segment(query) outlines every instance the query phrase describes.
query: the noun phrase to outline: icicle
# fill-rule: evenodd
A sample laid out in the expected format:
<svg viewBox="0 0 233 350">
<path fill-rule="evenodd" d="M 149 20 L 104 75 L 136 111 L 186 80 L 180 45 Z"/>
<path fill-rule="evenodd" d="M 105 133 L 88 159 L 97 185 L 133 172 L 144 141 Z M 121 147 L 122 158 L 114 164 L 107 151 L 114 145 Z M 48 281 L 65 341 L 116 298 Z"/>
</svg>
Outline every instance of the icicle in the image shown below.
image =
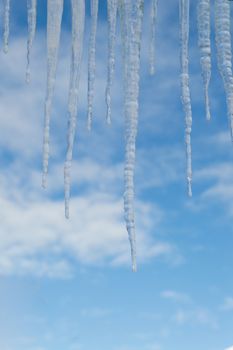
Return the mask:
<svg viewBox="0 0 233 350">
<path fill-rule="evenodd" d="M 129 0 L 122 0 L 120 8 L 122 22 L 122 32 L 123 36 L 122 40 L 123 44 L 124 70 L 124 74 L 125 98 L 124 102 L 125 106 L 125 119 L 126 129 L 125 133 L 126 139 L 126 155 L 124 175 L 125 185 L 124 201 L 125 215 L 125 219 L 131 247 L 132 267 L 133 271 L 136 271 L 136 243 L 135 230 L 134 207 L 134 179 L 135 157 L 136 137 L 137 133 L 138 115 L 139 82 L 140 58 L 141 35 L 144 1 L 142 0 L 137 0 L 133 3 Z"/>
<path fill-rule="evenodd" d="M 115 65 L 115 54 L 114 50 L 115 50 L 116 33 L 116 29 L 117 7 L 117 0 L 107 0 L 108 14 L 108 74 L 106 92 L 107 117 L 108 118 L 106 118 L 109 125 L 111 122 L 111 90 L 112 84 Z"/>
<path fill-rule="evenodd" d="M 4 0 L 4 26 L 3 43 L 3 49 L 4 53 L 6 53 L 8 52 L 9 42 L 9 36 L 10 28 L 9 30 L 10 13 L 10 0 Z"/>
<path fill-rule="evenodd" d="M 42 185 L 45 189 L 47 181 L 48 166 L 49 156 L 49 135 L 50 123 L 51 107 L 54 90 L 55 81 L 59 46 L 60 38 L 61 24 L 63 9 L 63 0 L 48 0 L 47 3 L 47 86 L 45 106 L 45 117 L 44 132 L 43 155 L 43 170 Z"/>
<path fill-rule="evenodd" d="M 26 78 L 26 82 L 29 83 L 30 81 L 30 62 L 31 50 L 33 43 L 35 35 L 36 29 L 36 16 L 37 4 L 37 0 L 27 0 L 28 21 L 28 31 L 27 50 L 27 59 Z"/>
<path fill-rule="evenodd" d="M 232 64 L 232 56 L 230 24 L 230 1 L 226 0 L 215 0 L 215 37 L 217 49 L 218 63 L 218 67 L 221 74 L 223 80 L 226 93 L 228 112 L 228 117 L 230 126 L 232 142 L 233 140 L 233 87 Z"/>
<path fill-rule="evenodd" d="M 180 36 L 181 52 L 180 56 L 181 62 L 181 97 L 185 115 L 185 125 L 186 123 L 185 132 L 186 151 L 187 161 L 187 172 L 188 192 L 189 196 L 192 196 L 192 190 L 191 186 L 192 178 L 192 167 L 191 144 L 191 138 L 192 118 L 191 101 L 190 97 L 189 80 L 188 57 L 188 52 L 189 30 L 189 0 L 179 0 L 180 22 Z"/>
<path fill-rule="evenodd" d="M 65 198 L 65 214 L 66 218 L 69 218 L 69 211 L 70 189 L 70 178 L 72 157 L 74 140 L 75 136 L 78 95 L 79 83 L 80 77 L 83 46 L 84 27 L 85 21 L 85 0 L 71 0 L 72 12 L 72 54 L 71 63 L 70 78 L 69 97 L 68 108 L 69 116 L 68 129 L 67 142 L 68 142 L 64 172 Z"/>
<path fill-rule="evenodd" d="M 151 0 L 151 31 L 150 48 L 150 52 L 149 56 L 150 64 L 150 74 L 153 75 L 154 75 L 155 71 L 155 38 L 156 34 L 157 18 L 158 4 L 158 0 Z"/>
<path fill-rule="evenodd" d="M 211 74 L 211 52 L 210 29 L 210 0 L 199 0 L 197 8 L 197 12 L 198 34 L 198 45 L 200 50 L 201 58 L 201 64 L 202 74 L 204 86 L 205 100 L 206 112 L 206 116 L 207 120 L 210 120 L 210 114 L 209 99 L 208 90 Z"/>
<path fill-rule="evenodd" d="M 95 55 L 96 51 L 96 36 L 97 28 L 98 12 L 98 8 L 99 0 L 91 0 L 91 29 L 89 47 L 88 68 L 88 127 L 89 131 L 91 129 L 92 119 L 93 108 L 94 90 L 95 75 L 96 63 L 96 59 Z"/>
</svg>

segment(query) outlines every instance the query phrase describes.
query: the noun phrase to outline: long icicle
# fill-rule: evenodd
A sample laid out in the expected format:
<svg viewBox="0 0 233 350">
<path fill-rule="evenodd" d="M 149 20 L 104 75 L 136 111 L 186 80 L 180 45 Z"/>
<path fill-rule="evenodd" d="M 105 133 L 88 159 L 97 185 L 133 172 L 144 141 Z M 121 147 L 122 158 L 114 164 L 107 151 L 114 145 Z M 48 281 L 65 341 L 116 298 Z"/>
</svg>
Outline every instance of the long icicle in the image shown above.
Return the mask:
<svg viewBox="0 0 233 350">
<path fill-rule="evenodd" d="M 95 74 L 96 66 L 96 34 L 97 30 L 98 10 L 99 0 L 91 0 L 91 29 L 89 45 L 88 62 L 88 111 L 87 122 L 88 130 L 92 129 L 91 128 L 92 122 L 93 109 L 94 91 Z"/>
<path fill-rule="evenodd" d="M 197 8 L 197 12 L 198 34 L 198 44 L 200 51 L 201 58 L 200 61 L 201 65 L 202 75 L 204 86 L 205 101 L 206 115 L 207 120 L 210 120 L 211 117 L 210 114 L 209 97 L 208 92 L 209 84 L 211 76 L 211 52 L 210 29 L 210 0 L 199 0 Z"/>
<path fill-rule="evenodd" d="M 231 30 L 230 19 L 231 21 L 230 12 L 230 2 L 227 0 L 215 0 L 215 36 L 217 51 L 218 63 L 218 67 L 223 80 L 226 94 L 228 112 L 228 116 L 231 134 L 232 143 L 233 141 L 233 85 L 232 62 L 232 58 L 231 35 Z"/>
<path fill-rule="evenodd" d="M 155 71 L 155 46 L 156 28 L 157 24 L 158 6 L 158 0 L 151 0 L 151 30 L 150 47 L 149 58 L 150 70 L 150 74 L 153 75 L 154 75 Z"/>
<path fill-rule="evenodd" d="M 134 179 L 135 159 L 136 137 L 137 133 L 138 115 L 139 82 L 141 37 L 144 1 L 142 0 L 137 0 L 133 3 L 129 0 L 122 0 L 122 5 L 120 9 L 122 13 L 121 16 L 124 21 L 123 25 L 124 29 L 122 30 L 123 36 L 122 40 L 123 42 L 124 74 L 124 80 L 125 96 L 124 100 L 125 116 L 125 129 L 126 147 L 124 176 L 125 186 L 124 200 L 125 218 L 131 249 L 132 267 L 133 271 L 136 271 L 136 242 L 135 229 L 134 206 Z"/>
<path fill-rule="evenodd" d="M 116 30 L 117 8 L 117 0 L 107 0 L 108 18 L 108 74 L 106 92 L 107 117 L 106 118 L 108 124 L 112 123 L 111 122 L 111 90 L 113 79 L 115 64 L 115 52 Z"/>
<path fill-rule="evenodd" d="M 68 220 L 69 217 L 70 186 L 71 169 L 74 139 L 75 139 L 76 122 L 78 99 L 79 84 L 81 68 L 82 55 L 83 47 L 83 43 L 85 20 L 85 0 L 71 0 L 72 12 L 72 54 L 71 61 L 70 78 L 69 97 L 68 108 L 69 118 L 68 122 L 67 147 L 66 159 L 64 169 L 64 176 L 65 198 L 65 215 Z"/>
<path fill-rule="evenodd" d="M 9 43 L 10 23 L 10 0 L 4 0 L 4 25 L 3 42 L 3 49 L 4 53 L 8 53 Z"/>
<path fill-rule="evenodd" d="M 26 82 L 29 83 L 30 81 L 30 65 L 31 51 L 33 43 L 35 36 L 36 30 L 36 26 L 37 6 L 37 0 L 27 0 L 28 23 L 28 31 L 27 50 L 27 58 L 26 77 Z"/>
<path fill-rule="evenodd" d="M 191 143 L 192 116 L 189 82 L 188 54 L 189 29 L 189 0 L 179 0 L 180 27 L 180 38 L 181 52 L 180 56 L 181 64 L 181 98 L 184 110 L 185 116 L 185 138 L 186 146 L 187 168 L 187 176 L 188 192 L 189 196 L 192 196 L 192 185 L 191 187 L 192 179 L 192 166 Z"/>
<path fill-rule="evenodd" d="M 47 3 L 47 86 L 45 106 L 45 116 L 44 131 L 43 154 L 43 167 L 42 186 L 46 189 L 47 181 L 48 168 L 49 156 L 49 144 L 50 124 L 51 108 L 56 76 L 57 63 L 58 57 L 58 52 L 60 39 L 61 25 L 63 10 L 63 0 L 48 0 Z"/>
</svg>

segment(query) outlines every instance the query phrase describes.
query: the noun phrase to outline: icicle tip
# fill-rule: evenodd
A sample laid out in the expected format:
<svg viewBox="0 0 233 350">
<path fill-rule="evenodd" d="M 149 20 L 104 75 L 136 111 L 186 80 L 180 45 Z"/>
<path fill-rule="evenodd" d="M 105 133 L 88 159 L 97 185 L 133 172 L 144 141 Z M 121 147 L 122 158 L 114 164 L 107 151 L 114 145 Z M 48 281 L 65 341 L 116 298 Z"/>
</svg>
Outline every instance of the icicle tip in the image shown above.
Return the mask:
<svg viewBox="0 0 233 350">
<path fill-rule="evenodd" d="M 45 189 L 47 188 L 47 176 L 44 172 L 42 175 L 42 188 Z"/>
<path fill-rule="evenodd" d="M 191 179 L 188 179 L 188 195 L 191 199 L 192 195 L 192 184 Z"/>
</svg>

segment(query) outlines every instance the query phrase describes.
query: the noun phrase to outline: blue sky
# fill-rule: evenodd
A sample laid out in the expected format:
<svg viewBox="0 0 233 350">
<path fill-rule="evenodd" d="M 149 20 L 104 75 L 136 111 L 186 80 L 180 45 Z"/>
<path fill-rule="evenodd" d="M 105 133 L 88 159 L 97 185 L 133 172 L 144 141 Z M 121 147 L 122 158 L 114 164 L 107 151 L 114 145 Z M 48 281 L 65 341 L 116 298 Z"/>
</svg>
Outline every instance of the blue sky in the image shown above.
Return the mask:
<svg viewBox="0 0 233 350">
<path fill-rule="evenodd" d="M 1 213 L 0 242 L 0 349 L 5 350 L 171 350 L 224 350 L 232 346 L 233 301 L 232 256 L 233 238 L 232 222 L 233 216 L 233 159 L 223 86 L 217 69 L 213 30 L 212 37 L 213 69 L 210 89 L 212 121 L 206 122 L 204 112 L 203 91 L 200 69 L 196 30 L 196 2 L 191 0 L 190 39 L 190 78 L 193 112 L 193 199 L 187 197 L 185 173 L 184 117 L 180 100 L 178 1 L 159 2 L 156 66 L 155 77 L 149 76 L 148 56 L 149 46 L 149 1 L 146 1 L 142 53 L 140 105 L 135 181 L 136 191 L 136 217 L 139 270 L 135 275 L 131 272 L 128 240 L 124 224 L 123 203 L 124 127 L 120 40 L 117 44 L 116 76 L 113 89 L 112 126 L 108 127 L 105 122 L 106 108 L 104 100 L 107 46 L 106 27 L 106 1 L 100 0 L 100 16 L 98 26 L 96 88 L 93 127 L 91 134 L 86 127 L 87 63 L 87 48 L 90 18 L 88 9 L 77 133 L 72 175 L 71 220 L 65 220 L 63 198 L 63 166 L 66 144 L 68 84 L 70 61 L 70 2 L 65 0 L 65 7 L 56 87 L 51 124 L 51 156 L 47 191 L 41 190 L 41 178 L 43 115 L 46 78 L 46 0 L 38 0 L 38 29 L 32 56 L 32 82 L 28 87 L 25 83 L 26 55 L 26 0 L 12 0 L 10 51 L 7 56 L 1 53 L 0 75 L 1 79 L 0 96 L 0 194 Z"/>
</svg>

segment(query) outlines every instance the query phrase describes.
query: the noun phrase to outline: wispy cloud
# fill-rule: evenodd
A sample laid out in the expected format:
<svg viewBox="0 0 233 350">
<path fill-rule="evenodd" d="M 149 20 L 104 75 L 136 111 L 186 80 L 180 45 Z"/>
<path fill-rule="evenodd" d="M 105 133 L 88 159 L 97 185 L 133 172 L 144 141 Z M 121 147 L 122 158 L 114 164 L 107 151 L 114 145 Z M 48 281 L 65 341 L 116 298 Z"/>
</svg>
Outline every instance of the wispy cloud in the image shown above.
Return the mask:
<svg viewBox="0 0 233 350">
<path fill-rule="evenodd" d="M 233 297 L 226 297 L 222 306 L 221 307 L 222 310 L 229 311 L 233 311 Z"/>
<path fill-rule="evenodd" d="M 187 303 L 191 302 L 191 300 L 190 296 L 184 293 L 180 293 L 176 291 L 172 290 L 166 290 L 162 292 L 161 293 L 161 297 L 165 299 L 168 299 L 177 303 Z"/>
</svg>

